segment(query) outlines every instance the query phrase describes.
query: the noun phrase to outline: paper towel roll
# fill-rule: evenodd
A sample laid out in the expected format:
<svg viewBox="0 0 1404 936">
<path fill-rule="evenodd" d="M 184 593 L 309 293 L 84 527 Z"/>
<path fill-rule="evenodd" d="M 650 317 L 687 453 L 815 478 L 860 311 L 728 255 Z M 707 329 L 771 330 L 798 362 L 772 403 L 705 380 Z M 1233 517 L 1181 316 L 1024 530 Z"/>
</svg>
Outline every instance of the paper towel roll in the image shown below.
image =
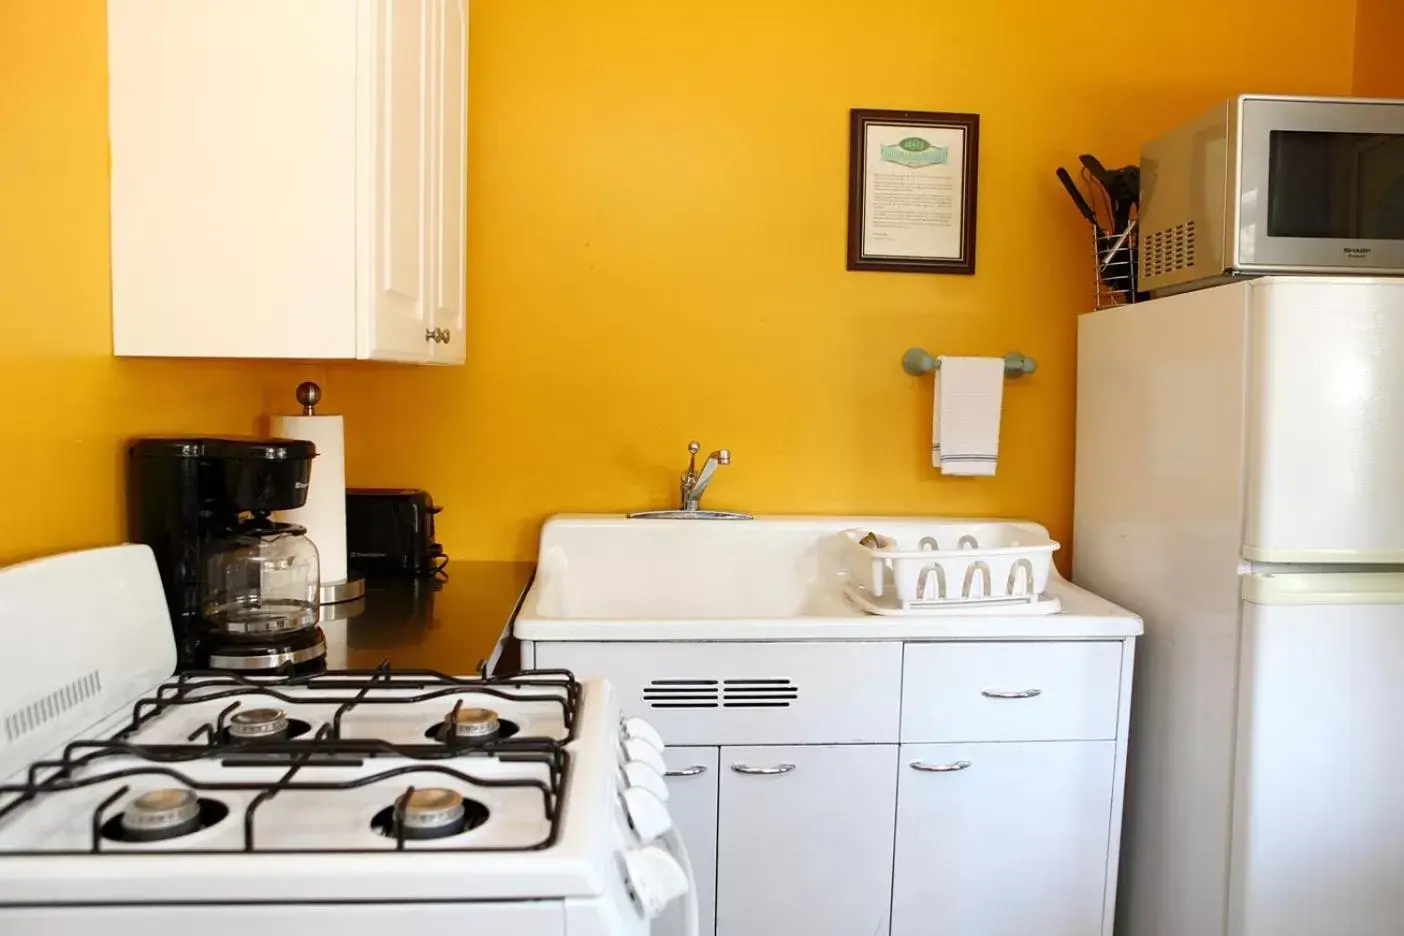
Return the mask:
<svg viewBox="0 0 1404 936">
<path fill-rule="evenodd" d="M 316 445 L 317 455 L 312 464 L 307 499 L 304 507 L 277 513 L 277 519 L 302 525 L 319 552 L 322 583 L 345 581 L 347 577 L 346 512 L 344 442 L 344 429 L 342 416 L 308 416 L 274 416 L 271 421 L 272 432 L 276 437 L 311 441 Z"/>
</svg>

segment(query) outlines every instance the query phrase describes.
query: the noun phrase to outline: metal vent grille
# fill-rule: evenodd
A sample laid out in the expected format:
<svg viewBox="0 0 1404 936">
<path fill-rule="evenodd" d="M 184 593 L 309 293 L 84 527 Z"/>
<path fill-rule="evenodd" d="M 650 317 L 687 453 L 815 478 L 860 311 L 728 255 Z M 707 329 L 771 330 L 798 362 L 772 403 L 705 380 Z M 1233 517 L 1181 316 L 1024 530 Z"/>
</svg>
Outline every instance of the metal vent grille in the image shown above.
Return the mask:
<svg viewBox="0 0 1404 936">
<path fill-rule="evenodd" d="M 34 702 L 7 715 L 3 722 L 6 740 L 13 742 L 60 716 L 65 712 L 98 694 L 103 689 L 99 671 L 94 670 Z"/>
<path fill-rule="evenodd" d="M 1143 276 L 1150 277 L 1164 275 L 1193 267 L 1195 263 L 1196 245 L 1196 223 L 1192 220 L 1172 227 L 1156 231 L 1146 236 L 1143 248 Z"/>
<path fill-rule="evenodd" d="M 651 681 L 643 690 L 643 700 L 650 707 L 656 709 L 699 708 L 787 708 L 800 697 L 798 686 L 789 679 L 781 678 L 760 679 L 659 679 Z"/>
</svg>

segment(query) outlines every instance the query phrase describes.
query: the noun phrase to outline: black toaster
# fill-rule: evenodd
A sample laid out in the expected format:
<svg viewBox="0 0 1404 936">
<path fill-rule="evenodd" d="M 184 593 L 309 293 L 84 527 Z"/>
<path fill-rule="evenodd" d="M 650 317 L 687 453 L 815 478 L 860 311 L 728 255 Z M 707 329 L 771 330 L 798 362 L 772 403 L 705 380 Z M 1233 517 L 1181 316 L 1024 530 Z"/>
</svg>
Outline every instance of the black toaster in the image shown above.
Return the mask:
<svg viewBox="0 0 1404 936">
<path fill-rule="evenodd" d="M 442 508 L 435 506 L 429 492 L 416 489 L 383 489 L 361 488 L 347 490 L 346 526 L 349 565 L 363 576 L 427 577 L 439 572 L 448 561 L 443 549 L 435 540 L 434 517 Z"/>
</svg>

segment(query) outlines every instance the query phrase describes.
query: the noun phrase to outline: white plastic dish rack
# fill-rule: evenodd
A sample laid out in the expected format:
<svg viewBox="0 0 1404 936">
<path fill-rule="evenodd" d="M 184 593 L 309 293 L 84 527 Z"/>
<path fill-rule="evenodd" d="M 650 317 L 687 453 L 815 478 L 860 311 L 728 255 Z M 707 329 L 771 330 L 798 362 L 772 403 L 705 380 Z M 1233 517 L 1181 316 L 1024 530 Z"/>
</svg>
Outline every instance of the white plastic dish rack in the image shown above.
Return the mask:
<svg viewBox="0 0 1404 936">
<path fill-rule="evenodd" d="M 1052 553 L 1061 547 L 1035 524 L 984 522 L 935 524 L 921 537 L 900 541 L 879 531 L 852 529 L 840 533 L 845 592 L 863 609 L 875 614 L 988 613 L 1047 614 L 1060 610 L 1058 598 L 1045 595 Z M 870 535 L 878 541 L 875 547 L 861 542 Z"/>
</svg>

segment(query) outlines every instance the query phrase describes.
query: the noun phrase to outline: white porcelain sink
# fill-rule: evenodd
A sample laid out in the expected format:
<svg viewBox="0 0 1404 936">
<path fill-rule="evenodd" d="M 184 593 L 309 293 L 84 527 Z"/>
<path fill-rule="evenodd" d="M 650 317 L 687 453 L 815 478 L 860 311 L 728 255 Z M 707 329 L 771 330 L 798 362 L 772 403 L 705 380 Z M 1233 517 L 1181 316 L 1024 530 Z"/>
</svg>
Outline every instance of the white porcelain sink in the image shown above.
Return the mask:
<svg viewBox="0 0 1404 936">
<path fill-rule="evenodd" d="M 761 517 L 748 521 L 631 519 L 616 515 L 563 515 L 549 519 L 542 530 L 537 576 L 514 623 L 514 632 L 522 640 L 661 640 L 898 639 L 902 638 L 1125 636 L 1140 629 L 1119 609 L 1055 577 L 1047 587 L 1062 603 L 1062 613 L 1041 616 L 999 613 L 887 617 L 866 614 L 846 600 L 838 583 L 831 546 L 840 532 L 854 528 L 918 536 L 951 518 L 831 516 L 827 517 Z"/>
</svg>

